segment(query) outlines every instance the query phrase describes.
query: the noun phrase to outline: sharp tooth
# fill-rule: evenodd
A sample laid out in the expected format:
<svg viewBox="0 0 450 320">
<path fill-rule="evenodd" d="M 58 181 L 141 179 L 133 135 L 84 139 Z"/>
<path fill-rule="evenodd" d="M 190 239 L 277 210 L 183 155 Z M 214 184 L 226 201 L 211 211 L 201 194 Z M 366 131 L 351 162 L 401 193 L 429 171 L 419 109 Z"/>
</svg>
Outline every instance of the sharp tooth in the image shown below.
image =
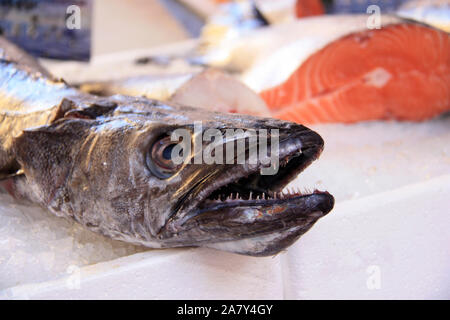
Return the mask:
<svg viewBox="0 0 450 320">
<path fill-rule="evenodd" d="M 265 192 L 264 194 L 263 192 L 262 197 L 265 201 L 266 197 Z"/>
<path fill-rule="evenodd" d="M 250 191 L 249 200 L 253 199 L 252 198 L 252 191 Z"/>
<path fill-rule="evenodd" d="M 259 200 L 261 198 L 259 197 L 261 196 L 257 195 L 256 200 Z"/>
<path fill-rule="evenodd" d="M 236 193 L 236 199 L 239 199 L 239 193 Z"/>
</svg>

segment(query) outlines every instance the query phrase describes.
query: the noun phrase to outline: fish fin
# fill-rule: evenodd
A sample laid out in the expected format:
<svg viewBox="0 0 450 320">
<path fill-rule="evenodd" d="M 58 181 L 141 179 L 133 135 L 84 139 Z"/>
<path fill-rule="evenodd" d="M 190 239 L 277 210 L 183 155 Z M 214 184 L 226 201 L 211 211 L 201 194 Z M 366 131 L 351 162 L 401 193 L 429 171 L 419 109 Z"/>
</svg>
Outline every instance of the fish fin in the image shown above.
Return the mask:
<svg viewBox="0 0 450 320">
<path fill-rule="evenodd" d="M 100 99 L 92 101 L 86 99 L 74 97 L 75 98 L 63 98 L 58 106 L 55 111 L 50 122 L 53 123 L 58 120 L 63 118 L 80 119 L 90 120 L 95 118 L 108 112 L 113 109 L 118 105 L 109 101 Z"/>
</svg>

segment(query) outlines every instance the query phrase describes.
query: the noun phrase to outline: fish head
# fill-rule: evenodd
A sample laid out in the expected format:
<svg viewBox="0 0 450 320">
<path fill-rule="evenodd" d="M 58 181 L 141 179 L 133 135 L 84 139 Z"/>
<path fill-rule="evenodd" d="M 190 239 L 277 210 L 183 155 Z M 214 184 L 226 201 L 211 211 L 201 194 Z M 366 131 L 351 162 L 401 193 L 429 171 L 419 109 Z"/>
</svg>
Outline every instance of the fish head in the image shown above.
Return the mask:
<svg viewBox="0 0 450 320">
<path fill-rule="evenodd" d="M 88 110 L 69 112 L 49 126 L 25 132 L 18 142 L 18 160 L 41 203 L 57 214 L 69 215 L 87 227 L 117 239 L 157 247 L 204 246 L 255 256 L 265 256 L 277 253 L 293 243 L 319 219 L 332 209 L 335 200 L 329 193 L 316 191 L 308 193 L 292 192 L 286 194 L 280 192 L 287 184 L 320 155 L 324 142 L 317 133 L 299 124 L 273 119 L 213 112 L 138 98 L 114 96 L 114 107 L 100 115 L 90 116 Z M 260 150 L 265 140 L 266 144 L 265 159 Z"/>
</svg>

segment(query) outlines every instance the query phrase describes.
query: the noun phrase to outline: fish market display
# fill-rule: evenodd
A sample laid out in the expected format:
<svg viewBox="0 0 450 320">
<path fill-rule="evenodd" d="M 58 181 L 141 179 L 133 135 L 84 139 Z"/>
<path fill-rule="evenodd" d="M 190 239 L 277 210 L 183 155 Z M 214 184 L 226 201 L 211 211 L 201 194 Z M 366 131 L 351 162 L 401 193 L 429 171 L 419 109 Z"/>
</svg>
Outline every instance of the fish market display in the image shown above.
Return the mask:
<svg viewBox="0 0 450 320">
<path fill-rule="evenodd" d="M 185 90 L 184 100 L 189 104 L 215 110 L 244 113 L 254 115 L 269 115 L 276 118 L 303 123 L 342 122 L 346 123 L 370 120 L 398 120 L 421 121 L 437 116 L 450 110 L 450 37 L 448 33 L 422 24 L 387 15 L 378 18 L 368 15 L 330 15 L 304 18 L 291 22 L 279 24 L 256 30 L 248 30 L 235 38 L 222 38 L 218 43 L 210 42 L 205 48 L 201 40 L 197 58 L 204 64 L 227 70 L 235 77 L 261 96 L 268 108 L 251 94 L 244 85 L 241 91 L 220 89 L 221 95 L 215 94 L 225 77 L 204 77 L 204 81 L 197 81 L 196 90 Z M 197 101 L 208 100 L 212 97 L 225 96 L 234 98 L 208 105 Z M 110 93 L 125 93 L 117 84 L 110 84 Z M 230 106 L 230 101 L 236 101 L 238 107 Z M 213 78 L 221 80 L 213 84 Z"/>
<path fill-rule="evenodd" d="M 118 95 L 105 98 L 83 93 L 50 75 L 19 49 L 0 39 L 0 187 L 19 201 L 30 201 L 47 209 L 56 215 L 74 220 L 89 229 L 113 238 L 154 248 L 189 246 L 204 246 L 255 256 L 272 255 L 292 244 L 318 220 L 332 209 L 335 200 L 329 193 L 321 191 L 280 193 L 284 186 L 318 157 L 323 148 L 323 140 L 318 134 L 301 125 L 274 119 L 234 115 L 163 103 L 156 100 Z M 200 120 L 204 132 L 208 129 L 278 130 L 280 167 L 274 175 L 262 175 L 264 163 L 223 164 L 189 163 L 176 164 L 170 151 L 175 144 L 168 138 L 178 128 L 191 133 Z M 194 147 L 206 148 L 212 144 L 211 140 L 194 136 Z M 226 141 L 214 140 L 215 145 L 223 147 Z M 235 140 L 246 139 L 236 135 Z"/>
<path fill-rule="evenodd" d="M 351 122 L 380 119 L 389 119 L 418 121 L 427 119 L 450 110 L 450 37 L 448 33 L 421 24 L 386 16 L 380 21 L 380 28 L 368 29 L 367 25 L 378 22 L 367 16 L 331 16 L 327 17 L 301 19 L 290 26 L 291 39 L 296 34 L 299 38 L 271 54 L 267 47 L 260 51 L 269 52 L 264 58 L 257 56 L 254 63 L 244 72 L 243 79 L 250 87 L 259 92 L 271 110 L 274 117 L 304 123 L 333 122 Z M 266 79 L 276 73 L 276 61 L 285 61 L 284 65 L 272 79 Z M 276 31 L 287 30 L 286 25 Z"/>
<path fill-rule="evenodd" d="M 418 121 L 428 119 L 450 110 L 450 36 L 444 32 L 418 24 L 402 23 L 385 26 L 378 30 L 366 30 L 348 35 L 331 43 L 308 58 L 288 79 L 278 86 L 264 90 L 261 95 L 271 109 L 275 117 L 288 120 L 305 123 L 330 122 L 350 122 L 380 119 L 389 119 Z"/>
</svg>

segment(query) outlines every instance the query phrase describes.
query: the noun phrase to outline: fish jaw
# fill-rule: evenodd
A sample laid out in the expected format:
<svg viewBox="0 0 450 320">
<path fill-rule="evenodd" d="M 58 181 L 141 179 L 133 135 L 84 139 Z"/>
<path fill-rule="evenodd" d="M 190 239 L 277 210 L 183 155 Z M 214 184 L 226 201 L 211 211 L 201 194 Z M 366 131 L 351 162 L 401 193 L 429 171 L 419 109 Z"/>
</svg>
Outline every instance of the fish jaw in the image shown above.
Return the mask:
<svg viewBox="0 0 450 320">
<path fill-rule="evenodd" d="M 200 212 L 198 216 L 189 220 L 184 227 L 189 228 L 200 224 L 202 232 L 213 233 L 218 239 L 222 237 L 223 241 L 208 243 L 202 246 L 253 256 L 270 256 L 278 253 L 294 243 L 300 236 L 306 232 L 322 217 L 329 213 L 334 205 L 334 198 L 327 192 L 314 191 L 314 193 L 307 195 L 290 195 L 280 199 L 248 201 L 244 204 L 236 203 L 230 203 L 218 208 L 211 207 L 208 212 Z"/>
<path fill-rule="evenodd" d="M 319 156 L 323 148 L 323 139 L 316 133 L 300 125 L 291 128 L 280 144 L 280 158 L 282 164 L 275 175 L 260 175 L 260 166 L 249 168 L 236 166 L 221 172 L 202 184 L 190 190 L 185 197 L 178 210 L 168 221 L 158 234 L 158 239 L 175 247 L 178 242 L 186 245 L 210 247 L 252 256 L 264 256 L 276 254 L 289 246 L 313 226 L 316 221 L 330 212 L 334 205 L 334 197 L 328 193 L 316 190 L 312 192 L 280 192 L 285 186 Z"/>
</svg>

